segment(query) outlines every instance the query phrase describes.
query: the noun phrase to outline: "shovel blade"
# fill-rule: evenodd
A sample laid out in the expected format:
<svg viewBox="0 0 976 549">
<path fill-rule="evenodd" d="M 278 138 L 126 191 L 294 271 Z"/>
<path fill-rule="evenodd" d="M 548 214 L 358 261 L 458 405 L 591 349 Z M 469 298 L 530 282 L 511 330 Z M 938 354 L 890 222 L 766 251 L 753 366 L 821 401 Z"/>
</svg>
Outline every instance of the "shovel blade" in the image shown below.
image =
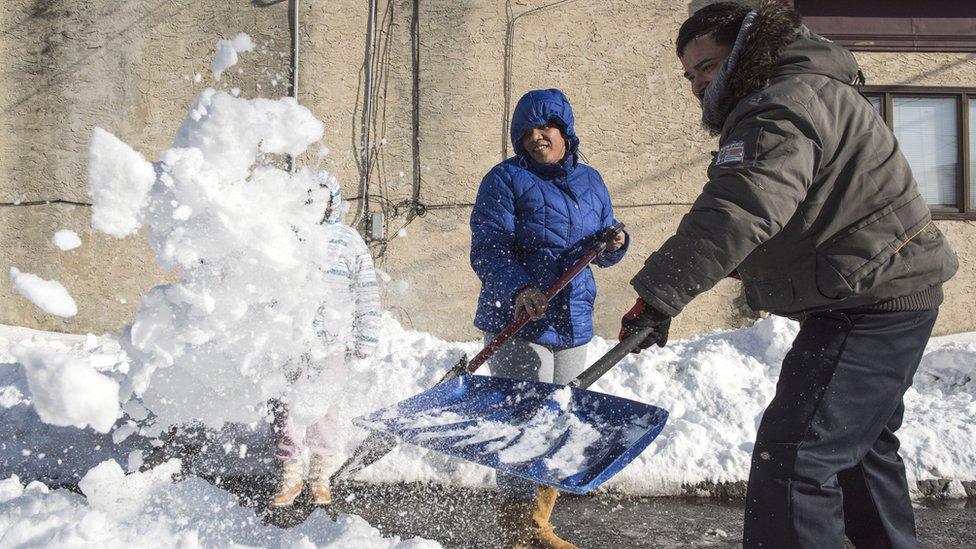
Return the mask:
<svg viewBox="0 0 976 549">
<path fill-rule="evenodd" d="M 663 429 L 669 413 L 661 408 L 611 395 L 541 382 L 482 376 L 466 375 L 443 383 L 394 405 L 355 419 L 356 424 L 375 432 L 391 435 L 402 441 L 487 466 L 506 473 L 575 493 L 586 493 L 609 479 L 640 454 Z"/>
</svg>

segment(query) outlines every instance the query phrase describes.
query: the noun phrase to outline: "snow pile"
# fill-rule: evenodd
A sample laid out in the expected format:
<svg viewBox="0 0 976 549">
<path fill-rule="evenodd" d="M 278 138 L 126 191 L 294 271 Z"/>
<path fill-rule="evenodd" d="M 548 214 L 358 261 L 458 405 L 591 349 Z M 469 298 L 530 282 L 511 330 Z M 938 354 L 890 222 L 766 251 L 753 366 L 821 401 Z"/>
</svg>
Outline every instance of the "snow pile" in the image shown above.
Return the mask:
<svg viewBox="0 0 976 549">
<path fill-rule="evenodd" d="M 218 40 L 215 53 L 212 62 L 212 67 L 213 77 L 215 81 L 219 81 L 223 72 L 238 63 L 238 54 L 254 50 L 255 46 L 249 35 L 245 33 L 240 33 L 233 38 L 229 40 L 224 39 Z"/>
<path fill-rule="evenodd" d="M 56 280 L 45 280 L 33 274 L 22 272 L 15 267 L 11 267 L 9 272 L 11 284 L 15 291 L 25 297 L 35 305 L 44 311 L 50 314 L 63 317 L 71 317 L 76 315 L 78 311 L 76 303 L 64 287 Z"/>
<path fill-rule="evenodd" d="M 83 428 L 89 425 L 98 432 L 107 433 L 119 416 L 119 404 L 118 399 L 119 383 L 98 372 L 88 363 L 55 350 L 40 348 L 33 348 L 16 345 L 10 349 L 11 355 L 24 367 L 32 403 L 40 418 L 46 423 L 59 426 L 71 426 Z"/>
<path fill-rule="evenodd" d="M 142 211 L 147 202 L 148 193 L 156 178 L 153 166 L 138 153 L 110 133 L 96 126 L 93 131 L 89 148 L 87 168 L 90 188 L 89 193 L 93 200 L 92 213 L 92 228 L 119 238 L 123 238 L 137 231 L 141 223 Z"/>
<path fill-rule="evenodd" d="M 241 507 L 234 496 L 198 478 L 172 483 L 172 477 L 180 468 L 179 462 L 174 460 L 148 472 L 125 475 L 116 462 L 108 460 L 89 471 L 78 485 L 84 496 L 63 489 L 53 490 L 38 482 L 32 482 L 25 487 L 15 475 L 0 481 L 0 538 L 4 547 L 39 546 L 134 547 L 329 547 L 428 548 L 441 547 L 437 543 L 419 539 L 403 541 L 396 537 L 386 538 L 358 516 L 340 515 L 335 523 L 321 510 L 317 510 L 301 525 L 285 530 L 264 524 L 252 510 Z"/>
<path fill-rule="evenodd" d="M 70 230 L 64 229 L 56 232 L 53 237 L 53 242 L 61 251 L 68 251 L 80 247 L 82 242 L 78 234 Z"/>
</svg>

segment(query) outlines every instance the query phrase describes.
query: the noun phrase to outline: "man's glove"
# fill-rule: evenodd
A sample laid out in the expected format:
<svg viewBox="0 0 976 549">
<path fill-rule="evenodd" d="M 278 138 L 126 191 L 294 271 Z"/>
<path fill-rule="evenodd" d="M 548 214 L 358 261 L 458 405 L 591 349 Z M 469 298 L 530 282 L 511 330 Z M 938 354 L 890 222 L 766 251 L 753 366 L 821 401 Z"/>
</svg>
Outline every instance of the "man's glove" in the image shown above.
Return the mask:
<svg viewBox="0 0 976 549">
<path fill-rule="evenodd" d="M 638 297 L 635 304 L 623 317 L 621 323 L 621 329 L 617 339 L 621 340 L 646 328 L 654 328 L 648 336 L 632 352 L 637 353 L 653 344 L 664 347 L 667 342 L 671 320 L 671 316 L 656 310 Z"/>
</svg>

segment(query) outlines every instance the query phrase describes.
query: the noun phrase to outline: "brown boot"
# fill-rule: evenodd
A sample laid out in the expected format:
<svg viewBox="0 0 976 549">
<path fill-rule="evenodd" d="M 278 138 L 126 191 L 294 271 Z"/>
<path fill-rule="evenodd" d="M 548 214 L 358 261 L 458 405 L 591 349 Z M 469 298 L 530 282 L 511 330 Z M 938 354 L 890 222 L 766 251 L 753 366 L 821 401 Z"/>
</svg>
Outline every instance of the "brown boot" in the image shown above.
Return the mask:
<svg viewBox="0 0 976 549">
<path fill-rule="evenodd" d="M 304 486 L 304 473 L 302 459 L 293 459 L 289 460 L 281 461 L 281 477 L 278 489 L 272 498 L 270 505 L 273 507 L 279 507 L 290 506 L 301 493 Z"/>
<path fill-rule="evenodd" d="M 311 503 L 314 505 L 330 505 L 332 501 L 330 486 L 331 463 L 319 457 L 313 455 L 310 459 L 309 474 L 309 482 L 311 493 Z"/>
<path fill-rule="evenodd" d="M 530 547 L 533 535 L 533 527 L 531 519 L 535 505 L 535 501 L 522 501 L 502 499 L 496 503 L 496 521 L 501 537 L 501 547 L 508 549 L 525 549 Z"/>
<path fill-rule="evenodd" d="M 548 486 L 540 486 L 537 495 L 531 516 L 533 547 L 548 549 L 578 549 L 577 546 L 558 537 L 554 531 L 554 527 L 551 523 L 550 519 L 558 493 L 558 489 Z"/>
</svg>

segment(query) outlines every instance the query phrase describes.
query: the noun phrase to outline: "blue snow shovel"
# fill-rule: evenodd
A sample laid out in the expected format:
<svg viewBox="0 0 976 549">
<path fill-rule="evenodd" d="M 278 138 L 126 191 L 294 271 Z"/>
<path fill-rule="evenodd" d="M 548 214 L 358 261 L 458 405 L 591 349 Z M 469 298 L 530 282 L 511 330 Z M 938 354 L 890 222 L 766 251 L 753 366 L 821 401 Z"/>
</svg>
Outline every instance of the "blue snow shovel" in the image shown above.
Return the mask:
<svg viewBox="0 0 976 549">
<path fill-rule="evenodd" d="M 396 437 L 382 431 L 373 431 L 353 452 L 351 456 L 330 476 L 330 482 L 335 482 L 344 477 L 354 474 L 381 459 L 396 447 L 398 442 Z M 524 311 L 500 332 L 474 357 L 469 362 L 465 355 L 438 381 L 438 386 L 462 376 L 472 374 L 492 356 L 495 352 L 530 320 L 529 315 Z M 617 235 L 624 227 L 623 223 L 618 223 L 603 230 L 586 252 L 582 254 L 570 268 L 546 290 L 545 295 L 547 302 L 551 300 L 611 244 Z"/>
<path fill-rule="evenodd" d="M 598 487 L 639 455 L 663 429 L 668 416 L 664 409 L 611 395 L 585 390 L 638 345 L 653 329 L 648 328 L 626 338 L 566 386 L 533 381 L 471 375 L 458 377 L 398 403 L 354 420 L 359 426 L 395 437 L 399 440 L 480 464 L 538 483 L 581 494 Z"/>
</svg>

